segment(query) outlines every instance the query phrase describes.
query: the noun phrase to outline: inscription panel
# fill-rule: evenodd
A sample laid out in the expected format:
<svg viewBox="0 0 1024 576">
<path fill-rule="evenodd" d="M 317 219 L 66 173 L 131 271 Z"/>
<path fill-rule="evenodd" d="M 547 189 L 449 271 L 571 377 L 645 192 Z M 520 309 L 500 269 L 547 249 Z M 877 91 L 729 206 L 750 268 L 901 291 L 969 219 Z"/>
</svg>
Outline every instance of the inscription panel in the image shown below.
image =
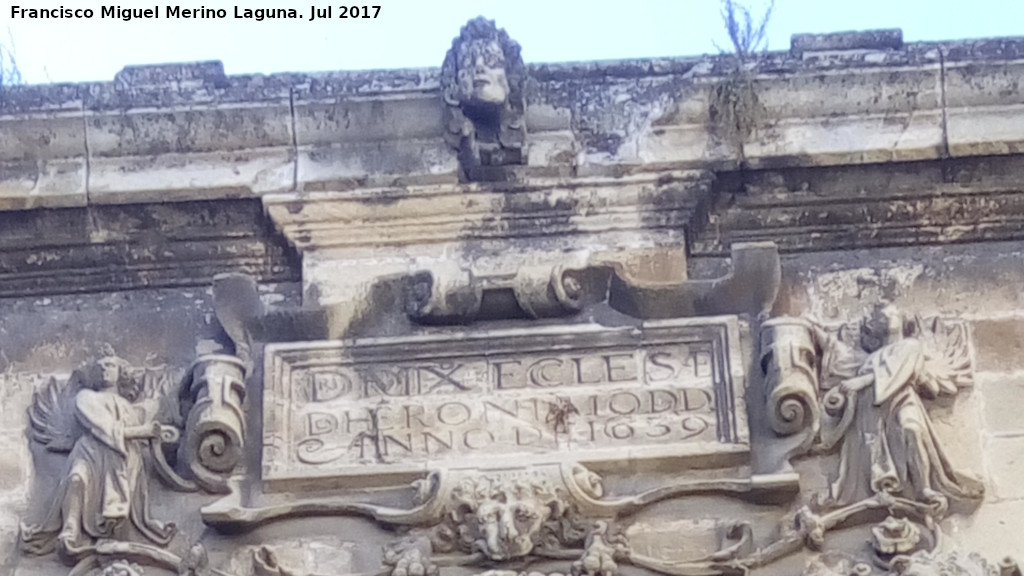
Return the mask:
<svg viewBox="0 0 1024 576">
<path fill-rule="evenodd" d="M 444 466 L 498 467 L 571 460 L 588 463 L 745 453 L 749 449 L 743 394 L 745 380 L 738 350 L 739 325 L 734 316 L 685 320 L 647 322 L 638 327 L 565 326 L 436 336 L 277 344 L 266 347 L 263 476 L 267 484 L 287 480 L 418 472 Z"/>
</svg>

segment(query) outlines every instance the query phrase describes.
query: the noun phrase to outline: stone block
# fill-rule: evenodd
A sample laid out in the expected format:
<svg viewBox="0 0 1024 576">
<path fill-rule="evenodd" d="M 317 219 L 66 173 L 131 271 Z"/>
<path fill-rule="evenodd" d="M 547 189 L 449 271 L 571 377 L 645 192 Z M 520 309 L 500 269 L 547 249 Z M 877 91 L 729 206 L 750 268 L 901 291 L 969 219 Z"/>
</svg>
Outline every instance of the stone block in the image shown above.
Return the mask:
<svg viewBox="0 0 1024 576">
<path fill-rule="evenodd" d="M 1024 530 L 1024 500 L 1010 502 L 986 502 L 972 514 L 953 516 L 942 524 L 945 536 L 963 550 L 980 554 L 995 561 L 1008 555 L 1015 555 L 1019 561 L 1020 547 Z"/>
<path fill-rule="evenodd" d="M 791 52 L 797 54 L 807 51 L 873 50 L 897 50 L 903 47 L 902 29 L 884 29 L 840 32 L 820 34 L 800 33 L 791 35 Z"/>
<path fill-rule="evenodd" d="M 33 162 L 0 162 L 0 210 L 23 210 L 39 208 L 59 208 L 83 206 L 87 203 L 86 184 L 87 172 L 86 163 L 84 159 L 62 159 L 40 160 Z"/>
<path fill-rule="evenodd" d="M 985 431 L 993 435 L 1012 434 L 1019 434 L 1024 435 L 1024 373 L 1020 372 L 1012 373 L 991 373 L 978 377 L 980 391 L 983 398 Z"/>
<path fill-rule="evenodd" d="M 642 163 L 654 165 L 661 164 L 679 166 L 733 165 L 742 157 L 738 139 L 729 137 L 728 129 L 712 121 L 711 105 L 714 92 L 720 86 L 714 81 L 702 78 L 694 80 L 691 86 L 680 87 L 673 92 L 672 102 L 651 109 L 649 125 L 638 135 L 636 156 Z"/>
<path fill-rule="evenodd" d="M 23 497 L 26 492 L 32 469 L 32 462 L 24 431 L 19 431 L 15 433 L 9 432 L 0 433 L 0 445 L 4 445 L 3 456 L 0 460 L 0 498 L 5 499 L 12 497 L 16 498 Z"/>
<path fill-rule="evenodd" d="M 235 152 L 174 153 L 157 156 L 136 156 L 93 158 L 90 164 L 89 189 L 89 201 L 93 204 L 114 204 L 238 198 L 293 189 L 294 183 L 294 155 L 289 147 L 242 150 Z"/>
<path fill-rule="evenodd" d="M 986 107 L 975 107 L 947 110 L 947 134 L 950 156 L 976 156 L 1018 154 L 1024 151 L 1024 105 L 1002 105 Z"/>
<path fill-rule="evenodd" d="M 902 114 L 940 111 L 942 103 L 942 72 L 937 53 L 932 61 L 922 63 L 911 70 L 903 69 L 895 70 L 885 66 L 873 67 L 864 66 L 848 67 L 843 74 L 827 73 L 809 70 L 787 75 L 760 75 L 752 78 L 750 88 L 756 96 L 756 102 L 752 102 L 749 111 L 756 121 L 759 107 L 765 121 L 786 119 L 839 118 L 847 116 L 879 115 L 879 120 L 889 118 L 888 124 L 903 125 L 899 118 Z M 737 95 L 742 96 L 743 80 L 735 80 Z"/>
<path fill-rule="evenodd" d="M 293 189 L 294 182 L 294 154 L 289 89 L 239 79 L 232 84 L 223 80 L 221 88 L 204 85 L 208 80 L 131 88 L 120 85 L 102 86 L 90 92 L 85 102 L 90 161 L 89 185 L 90 202 L 105 203 L 188 200 L 215 197 L 233 197 Z M 179 86 L 178 90 L 170 92 L 168 86 Z"/>
<path fill-rule="evenodd" d="M 442 101 L 437 95 L 418 92 L 398 93 L 387 98 L 371 98 L 364 96 L 322 98 L 319 94 L 296 93 L 294 106 L 296 141 L 299 151 L 297 162 L 297 178 L 300 188 L 308 190 L 350 188 L 354 182 L 389 184 L 399 176 L 404 182 L 455 181 L 458 168 L 454 153 L 443 139 Z"/>
<path fill-rule="evenodd" d="M 1024 70 L 1024 63 L 1019 61 L 1009 62 L 997 67 L 978 66 L 976 61 L 950 62 L 945 69 L 945 91 L 949 153 L 953 156 L 990 155 L 1020 153 L 1024 148 L 1024 97 L 1019 88 L 1019 80 Z"/>
<path fill-rule="evenodd" d="M 82 103 L 77 87 L 58 87 L 48 91 L 40 87 L 27 87 L 5 90 L 4 102 L 0 106 L 0 210 L 19 210 L 43 207 L 48 208 L 78 206 L 86 204 L 86 147 L 85 128 L 82 118 Z"/>
<path fill-rule="evenodd" d="M 296 161 L 296 181 L 298 189 L 308 191 L 331 190 L 345 190 L 365 186 L 387 186 L 395 184 L 428 184 L 442 182 L 457 183 L 458 164 L 455 155 L 443 140 L 439 138 L 428 140 L 394 140 L 300 147 Z"/>
<path fill-rule="evenodd" d="M 826 165 L 914 161 L 939 158 L 942 153 L 942 116 L 940 110 L 930 112 L 900 113 L 829 118 L 781 120 L 766 127 L 757 129 L 743 146 L 748 161 L 752 167 L 769 167 L 786 165 L 793 158 L 803 158 L 802 165 Z"/>
<path fill-rule="evenodd" d="M 997 437 L 990 438 L 986 441 L 984 449 L 987 469 L 990 482 L 989 487 L 990 491 L 989 498 L 999 501 L 1024 499 L 1024 484 L 1021 480 L 1024 476 L 1024 435 L 1019 436 Z"/>
<path fill-rule="evenodd" d="M 972 330 L 975 353 L 976 369 L 980 372 L 990 371 L 997 372 L 1006 372 L 1024 369 L 1024 317 L 1007 316 L 1002 318 L 980 319 L 972 321 Z"/>
<path fill-rule="evenodd" d="M 296 141 L 298 146 L 387 140 L 439 138 L 443 136 L 442 101 L 437 95 L 417 93 L 393 95 L 386 99 L 361 97 L 318 99 L 300 94 L 296 94 L 295 111 Z"/>
<path fill-rule="evenodd" d="M 898 73 L 885 67 L 852 69 L 848 74 L 800 74 L 778 77 L 757 77 L 747 89 L 740 80 L 733 86 L 742 106 L 740 120 L 754 129 L 743 141 L 744 156 L 753 166 L 769 166 L 799 158 L 799 164 L 820 165 L 907 161 L 939 158 L 943 152 L 943 120 L 941 108 L 941 70 L 937 62 L 917 67 L 914 71 L 902 70 Z"/>
<path fill-rule="evenodd" d="M 928 407 L 934 429 L 941 443 L 943 449 L 954 469 L 963 471 L 977 478 L 982 478 L 985 464 L 984 457 L 985 436 L 983 432 L 982 407 L 983 399 L 977 390 L 965 389 L 960 392 L 952 402 L 947 399 L 930 402 Z"/>
</svg>

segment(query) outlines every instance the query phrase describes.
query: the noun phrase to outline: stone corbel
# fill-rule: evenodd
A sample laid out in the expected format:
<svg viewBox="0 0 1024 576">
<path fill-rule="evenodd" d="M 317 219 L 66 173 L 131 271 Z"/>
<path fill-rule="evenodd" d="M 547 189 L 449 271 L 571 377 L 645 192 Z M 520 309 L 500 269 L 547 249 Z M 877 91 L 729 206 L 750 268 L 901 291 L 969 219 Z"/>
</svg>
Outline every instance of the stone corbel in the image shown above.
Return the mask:
<svg viewBox="0 0 1024 576">
<path fill-rule="evenodd" d="M 251 347 L 252 343 L 251 324 L 257 319 L 262 317 L 266 312 L 257 291 L 255 278 L 244 274 L 219 274 L 214 278 L 213 289 L 215 315 L 224 330 L 234 344 L 234 353 L 242 362 L 245 374 L 251 373 L 252 369 Z"/>
<path fill-rule="evenodd" d="M 622 313 L 638 318 L 655 319 L 724 314 L 753 313 L 766 317 L 775 301 L 781 281 L 781 267 L 777 246 L 771 242 L 737 243 L 732 246 L 732 272 L 725 276 L 710 280 L 653 281 L 639 278 L 632 274 L 620 263 L 614 263 L 609 292 L 609 305 Z"/>
</svg>

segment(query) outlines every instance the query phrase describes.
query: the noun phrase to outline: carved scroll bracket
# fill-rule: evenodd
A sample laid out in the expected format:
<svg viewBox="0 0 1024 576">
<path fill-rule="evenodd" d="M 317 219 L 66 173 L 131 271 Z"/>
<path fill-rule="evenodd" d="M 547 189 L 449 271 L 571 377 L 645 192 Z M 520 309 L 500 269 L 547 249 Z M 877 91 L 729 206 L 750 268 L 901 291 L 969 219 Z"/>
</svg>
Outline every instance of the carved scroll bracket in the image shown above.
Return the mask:
<svg viewBox="0 0 1024 576">
<path fill-rule="evenodd" d="M 195 361 L 181 389 L 181 411 L 186 420 L 185 437 L 179 448 L 179 458 L 185 463 L 198 484 L 210 492 L 227 493 L 227 479 L 243 460 L 244 452 L 244 414 L 242 409 L 246 391 L 244 382 L 245 368 L 242 359 L 229 355 L 203 355 Z"/>
<path fill-rule="evenodd" d="M 765 375 L 765 387 L 767 394 L 768 422 L 774 432 L 781 436 L 790 436 L 805 432 L 805 437 L 793 452 L 802 452 L 814 441 L 820 426 L 821 412 L 818 399 L 817 352 L 810 323 L 801 318 L 775 318 L 763 323 L 761 331 L 760 364 Z"/>
</svg>

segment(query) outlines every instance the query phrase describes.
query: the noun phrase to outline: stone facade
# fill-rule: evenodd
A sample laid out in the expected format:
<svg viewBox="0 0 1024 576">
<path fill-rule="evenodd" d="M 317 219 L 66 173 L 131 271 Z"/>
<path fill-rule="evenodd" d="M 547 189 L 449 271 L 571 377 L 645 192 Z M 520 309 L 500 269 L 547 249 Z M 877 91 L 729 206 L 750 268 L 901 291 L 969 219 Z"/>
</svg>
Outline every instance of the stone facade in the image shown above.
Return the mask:
<svg viewBox="0 0 1024 576">
<path fill-rule="evenodd" d="M 492 22 L 477 18 L 461 29 L 440 69 L 226 77 L 219 63 L 128 67 L 110 83 L 13 87 L 0 95 L 0 443 L 0 573 L 24 576 L 155 574 L 254 576 L 370 575 L 411 576 L 841 574 L 1019 574 L 1024 545 L 1024 305 L 1024 100 L 1017 82 L 1024 68 L 1024 39 L 905 44 L 898 30 L 795 36 L 790 50 L 739 62 L 729 56 L 550 65 L 523 63 L 518 44 Z"/>
</svg>

